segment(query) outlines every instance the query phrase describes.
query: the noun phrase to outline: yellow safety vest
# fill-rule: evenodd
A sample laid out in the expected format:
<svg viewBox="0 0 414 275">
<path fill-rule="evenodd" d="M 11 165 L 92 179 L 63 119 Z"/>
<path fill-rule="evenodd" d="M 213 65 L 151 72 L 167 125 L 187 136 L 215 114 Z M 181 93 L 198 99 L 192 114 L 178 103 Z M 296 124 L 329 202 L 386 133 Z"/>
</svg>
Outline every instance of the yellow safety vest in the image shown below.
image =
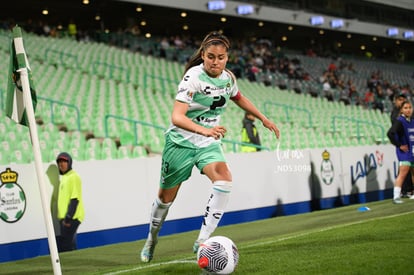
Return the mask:
<svg viewBox="0 0 414 275">
<path fill-rule="evenodd" d="M 256 152 L 257 150 L 257 148 L 253 146 L 246 146 L 242 145 L 241 147 L 241 151 L 244 152 Z M 245 143 L 251 143 L 251 142 L 248 136 L 247 131 L 244 127 L 242 130 L 242 142 Z M 254 126 L 253 131 L 254 136 L 257 136 L 257 130 Z"/>
</svg>

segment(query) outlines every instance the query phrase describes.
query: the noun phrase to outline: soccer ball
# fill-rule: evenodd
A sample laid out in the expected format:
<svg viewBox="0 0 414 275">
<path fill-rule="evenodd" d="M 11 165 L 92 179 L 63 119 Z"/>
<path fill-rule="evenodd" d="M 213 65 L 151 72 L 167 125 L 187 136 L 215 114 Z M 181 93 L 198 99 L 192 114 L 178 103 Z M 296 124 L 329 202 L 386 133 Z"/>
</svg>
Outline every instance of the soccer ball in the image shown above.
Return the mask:
<svg viewBox="0 0 414 275">
<path fill-rule="evenodd" d="M 207 272 L 211 274 L 231 274 L 235 269 L 238 263 L 239 257 L 238 249 L 232 240 L 226 237 L 222 236 L 215 236 L 208 239 L 201 244 L 197 252 L 197 261 L 200 268 Z"/>
</svg>

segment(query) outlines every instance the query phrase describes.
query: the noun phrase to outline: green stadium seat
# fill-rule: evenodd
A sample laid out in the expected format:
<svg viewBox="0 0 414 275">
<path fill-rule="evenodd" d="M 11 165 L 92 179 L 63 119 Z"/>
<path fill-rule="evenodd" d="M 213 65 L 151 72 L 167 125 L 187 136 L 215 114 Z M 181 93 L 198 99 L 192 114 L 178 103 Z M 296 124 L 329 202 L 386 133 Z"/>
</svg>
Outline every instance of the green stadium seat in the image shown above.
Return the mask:
<svg viewBox="0 0 414 275">
<path fill-rule="evenodd" d="M 29 160 L 25 158 L 25 157 L 24 153 L 20 150 L 18 149 L 14 149 L 11 153 L 9 159 L 10 163 L 15 163 L 20 164 L 25 163 L 29 163 Z"/>
<path fill-rule="evenodd" d="M 0 165 L 8 165 L 9 163 L 9 159 L 10 155 L 6 152 L 2 150 L 0 150 Z"/>
<path fill-rule="evenodd" d="M 145 147 L 137 145 L 138 146 L 134 146 L 132 149 L 131 157 L 134 158 L 139 158 L 148 156 L 147 152 L 145 148 Z"/>
<path fill-rule="evenodd" d="M 5 136 L 7 131 L 6 123 L 2 122 L 0 122 L 0 134 L 1 136 Z"/>
<path fill-rule="evenodd" d="M 130 146 L 128 146 L 120 145 L 117 151 L 117 159 L 126 159 L 131 158 L 131 150 Z"/>
<path fill-rule="evenodd" d="M 83 152 L 80 148 L 74 147 L 75 148 L 71 148 L 68 150 L 64 150 L 66 151 L 71 155 L 73 160 L 75 160 L 80 161 L 85 160 L 85 152 Z"/>
<path fill-rule="evenodd" d="M 45 160 L 43 161 L 51 162 L 55 163 L 56 161 L 57 156 L 62 152 L 59 148 L 51 148 L 48 153 L 48 155 L 47 160 Z"/>
<path fill-rule="evenodd" d="M 1 151 L 5 153 L 10 154 L 14 148 L 12 146 L 8 140 L 3 140 L 1 143 Z"/>
<path fill-rule="evenodd" d="M 116 159 L 117 157 L 117 151 L 112 148 L 108 147 L 102 147 L 100 151 L 101 155 L 100 155 L 99 159 L 105 160 L 106 159 Z"/>
</svg>

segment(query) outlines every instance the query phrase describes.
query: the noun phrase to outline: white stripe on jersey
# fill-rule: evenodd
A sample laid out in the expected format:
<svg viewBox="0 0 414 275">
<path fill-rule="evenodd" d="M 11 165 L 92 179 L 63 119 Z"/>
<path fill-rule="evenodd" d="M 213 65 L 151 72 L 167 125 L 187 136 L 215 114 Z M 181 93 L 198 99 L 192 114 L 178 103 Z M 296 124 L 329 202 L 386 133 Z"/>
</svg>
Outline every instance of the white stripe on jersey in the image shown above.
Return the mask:
<svg viewBox="0 0 414 275">
<path fill-rule="evenodd" d="M 220 124 L 220 115 L 224 112 L 231 97 L 237 96 L 238 88 L 230 73 L 225 71 L 217 78 L 212 78 L 207 75 L 202 64 L 189 69 L 180 83 L 178 87 L 178 91 L 176 97 L 177 101 L 188 103 L 189 107 L 186 116 L 196 123 L 202 125 L 207 128 L 211 128 Z M 212 138 L 203 136 L 184 130 L 173 125 L 172 124 L 166 132 L 170 135 L 173 141 L 183 146 L 200 147 L 205 147 L 214 142 L 220 142 Z"/>
</svg>

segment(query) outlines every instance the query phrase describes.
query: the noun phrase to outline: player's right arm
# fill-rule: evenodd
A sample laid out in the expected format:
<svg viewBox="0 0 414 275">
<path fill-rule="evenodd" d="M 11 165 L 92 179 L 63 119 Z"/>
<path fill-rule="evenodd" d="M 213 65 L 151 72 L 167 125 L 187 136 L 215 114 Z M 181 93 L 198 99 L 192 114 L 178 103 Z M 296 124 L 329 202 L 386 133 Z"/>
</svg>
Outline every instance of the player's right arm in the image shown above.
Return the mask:
<svg viewBox="0 0 414 275">
<path fill-rule="evenodd" d="M 208 137 L 212 137 L 218 139 L 226 134 L 226 129 L 222 126 L 216 126 L 212 128 L 206 128 L 198 124 L 194 123 L 191 119 L 186 116 L 189 106 L 187 103 L 176 100 L 173 107 L 172 118 L 171 117 L 172 122 L 175 126 L 191 132 L 192 132 Z"/>
</svg>

